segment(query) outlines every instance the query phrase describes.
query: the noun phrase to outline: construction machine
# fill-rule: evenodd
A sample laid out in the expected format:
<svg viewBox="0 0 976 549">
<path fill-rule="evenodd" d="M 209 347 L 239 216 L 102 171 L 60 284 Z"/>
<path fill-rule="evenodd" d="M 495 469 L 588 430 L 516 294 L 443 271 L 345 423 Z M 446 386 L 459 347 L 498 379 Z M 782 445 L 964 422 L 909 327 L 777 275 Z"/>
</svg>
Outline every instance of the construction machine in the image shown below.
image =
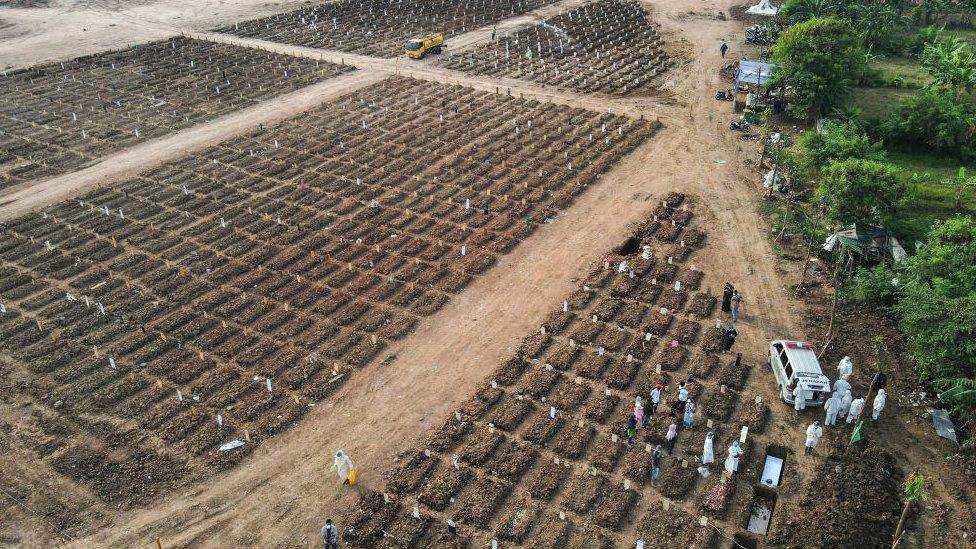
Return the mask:
<svg viewBox="0 0 976 549">
<path fill-rule="evenodd" d="M 433 34 L 423 38 L 411 39 L 405 43 L 404 47 L 407 58 L 418 59 L 425 57 L 428 52 L 437 54 L 441 52 L 445 46 L 443 34 Z"/>
</svg>

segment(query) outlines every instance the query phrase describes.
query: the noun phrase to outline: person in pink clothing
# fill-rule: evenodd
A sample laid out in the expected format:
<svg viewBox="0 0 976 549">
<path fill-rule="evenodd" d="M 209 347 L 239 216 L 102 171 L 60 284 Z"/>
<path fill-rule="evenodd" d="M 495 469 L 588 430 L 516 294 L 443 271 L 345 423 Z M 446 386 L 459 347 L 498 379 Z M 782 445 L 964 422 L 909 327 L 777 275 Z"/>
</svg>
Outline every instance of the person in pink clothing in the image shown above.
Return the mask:
<svg viewBox="0 0 976 549">
<path fill-rule="evenodd" d="M 642 428 L 646 426 L 645 415 L 644 409 L 642 403 L 641 397 L 637 395 L 634 410 L 634 415 L 637 421 L 638 428 Z"/>
</svg>

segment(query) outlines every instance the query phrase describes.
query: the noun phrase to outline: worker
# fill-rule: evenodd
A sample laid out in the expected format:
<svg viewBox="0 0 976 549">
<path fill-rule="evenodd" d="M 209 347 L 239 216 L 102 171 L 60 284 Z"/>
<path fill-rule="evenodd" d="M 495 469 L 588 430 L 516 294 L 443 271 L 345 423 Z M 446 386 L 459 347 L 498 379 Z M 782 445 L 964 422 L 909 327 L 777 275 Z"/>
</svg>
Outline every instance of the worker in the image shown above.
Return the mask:
<svg viewBox="0 0 976 549">
<path fill-rule="evenodd" d="M 720 48 L 720 52 L 723 59 L 724 59 L 728 50 L 728 46 L 724 40 L 723 40 L 721 45 Z"/>
<path fill-rule="evenodd" d="M 740 442 L 736 439 L 729 448 L 728 451 L 728 455 L 724 465 L 726 473 L 729 478 L 737 471 L 739 464 L 739 460 L 742 453 Z"/>
<path fill-rule="evenodd" d="M 497 25 L 494 25 L 492 29 L 491 38 L 492 42 L 496 40 L 497 32 Z"/>
<path fill-rule="evenodd" d="M 840 406 L 838 414 L 839 418 L 845 418 L 850 410 L 853 398 L 850 389 L 843 394 L 840 400 Z"/>
<path fill-rule="evenodd" d="M 732 297 L 734 293 L 734 288 L 730 282 L 726 282 L 724 287 L 723 294 L 722 304 L 721 309 L 724 312 L 731 312 L 731 303 Z"/>
<path fill-rule="evenodd" d="M 734 322 L 728 326 L 725 332 L 723 340 L 723 351 L 726 352 L 730 350 L 734 344 L 737 335 L 737 331 L 735 327 Z"/>
<path fill-rule="evenodd" d="M 338 532 L 331 519 L 327 519 L 325 525 L 321 528 L 321 533 L 323 541 L 323 549 L 338 549 Z"/>
<path fill-rule="evenodd" d="M 823 434 L 823 430 L 818 421 L 815 421 L 807 428 L 806 435 L 805 454 L 811 454 L 818 443 Z"/>
<path fill-rule="evenodd" d="M 694 414 L 696 410 L 696 405 L 693 400 L 689 400 L 686 405 L 683 420 L 683 425 L 685 429 L 691 429 L 693 426 L 694 418 Z"/>
<path fill-rule="evenodd" d="M 837 368 L 839 378 L 845 379 L 849 378 L 852 374 L 854 365 L 852 360 L 849 356 L 845 356 L 839 363 Z"/>
<path fill-rule="evenodd" d="M 799 415 L 800 412 L 804 410 L 806 406 L 806 402 L 805 391 L 800 386 L 797 379 L 796 381 L 795 379 L 792 394 L 794 398 L 794 404 L 796 415 Z"/>
<path fill-rule="evenodd" d="M 676 442 L 677 434 L 677 427 L 676 423 L 672 422 L 669 427 L 666 436 L 668 447 L 668 452 L 669 456 L 673 454 L 673 449 Z"/>
<path fill-rule="evenodd" d="M 879 390 L 874 400 L 872 414 L 872 418 L 875 422 L 878 419 L 885 406 L 886 402 L 886 393 L 885 389 L 879 389 Z"/>
<path fill-rule="evenodd" d="M 335 455 L 333 467 L 337 472 L 344 484 L 348 483 L 351 485 L 355 483 L 355 471 L 354 466 L 348 456 L 344 454 L 342 450 L 338 450 Z"/>
<path fill-rule="evenodd" d="M 742 300 L 742 298 L 738 290 L 734 290 L 733 295 L 731 299 L 731 313 L 732 321 L 735 322 L 738 320 L 739 310 Z"/>
<path fill-rule="evenodd" d="M 629 445 L 633 443 L 636 438 L 637 432 L 637 418 L 632 414 L 627 424 L 626 433 Z"/>
<path fill-rule="evenodd" d="M 876 392 L 880 390 L 886 388 L 886 377 L 885 373 L 879 370 L 877 371 L 872 379 L 871 390 Z"/>
<path fill-rule="evenodd" d="M 634 414 L 636 421 L 637 427 L 641 428 L 645 427 L 647 422 L 645 416 L 644 410 L 640 396 L 637 396 L 635 402 L 634 410 Z"/>
<path fill-rule="evenodd" d="M 703 447 L 702 464 L 704 465 L 708 465 L 714 462 L 714 432 L 710 431 L 707 434 Z"/>
<path fill-rule="evenodd" d="M 829 399 L 826 402 L 824 406 L 826 412 L 825 425 L 832 426 L 836 424 L 836 420 L 841 407 L 841 400 L 836 393 L 833 393 Z"/>
<path fill-rule="evenodd" d="M 857 394 L 852 402 L 846 421 L 849 424 L 857 418 L 858 418 L 865 404 L 865 399 L 859 394 Z"/>
<path fill-rule="evenodd" d="M 847 380 L 843 378 L 839 378 L 834 382 L 833 389 L 834 394 L 841 395 L 846 391 L 851 389 L 851 384 Z"/>
<path fill-rule="evenodd" d="M 650 407 L 651 414 L 656 413 L 656 409 L 660 403 L 663 392 L 666 387 L 660 382 L 655 385 L 650 394 L 651 408 Z"/>
<path fill-rule="evenodd" d="M 661 460 L 663 453 L 662 446 L 658 444 L 653 452 L 652 457 L 652 461 L 651 478 L 652 482 L 656 484 L 657 479 L 659 478 L 660 472 L 660 468 Z"/>
</svg>

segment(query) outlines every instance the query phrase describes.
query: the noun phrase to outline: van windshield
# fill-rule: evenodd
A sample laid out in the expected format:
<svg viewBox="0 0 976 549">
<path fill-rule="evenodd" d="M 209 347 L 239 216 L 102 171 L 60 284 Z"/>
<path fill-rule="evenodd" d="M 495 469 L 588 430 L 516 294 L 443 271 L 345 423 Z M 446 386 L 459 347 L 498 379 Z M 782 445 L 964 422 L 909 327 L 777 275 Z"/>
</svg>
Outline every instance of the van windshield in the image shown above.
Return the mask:
<svg viewBox="0 0 976 549">
<path fill-rule="evenodd" d="M 415 40 L 411 40 L 411 41 L 406 42 L 404 47 L 407 50 L 413 51 L 418 50 L 421 48 L 421 42 Z"/>
</svg>

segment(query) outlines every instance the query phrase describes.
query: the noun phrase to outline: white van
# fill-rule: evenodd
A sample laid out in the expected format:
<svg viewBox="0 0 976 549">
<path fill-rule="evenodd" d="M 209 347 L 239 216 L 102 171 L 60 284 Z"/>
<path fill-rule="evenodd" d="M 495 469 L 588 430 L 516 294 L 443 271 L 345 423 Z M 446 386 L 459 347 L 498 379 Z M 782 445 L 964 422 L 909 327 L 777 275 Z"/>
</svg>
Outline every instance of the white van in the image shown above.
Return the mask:
<svg viewBox="0 0 976 549">
<path fill-rule="evenodd" d="M 788 404 L 794 404 L 794 398 L 792 392 L 793 385 L 798 384 L 805 392 L 807 406 L 822 406 L 830 396 L 831 390 L 830 380 L 822 371 L 812 344 L 805 342 L 786 340 L 776 340 L 771 343 L 769 349 L 769 364 L 776 378 L 781 399 Z"/>
</svg>

